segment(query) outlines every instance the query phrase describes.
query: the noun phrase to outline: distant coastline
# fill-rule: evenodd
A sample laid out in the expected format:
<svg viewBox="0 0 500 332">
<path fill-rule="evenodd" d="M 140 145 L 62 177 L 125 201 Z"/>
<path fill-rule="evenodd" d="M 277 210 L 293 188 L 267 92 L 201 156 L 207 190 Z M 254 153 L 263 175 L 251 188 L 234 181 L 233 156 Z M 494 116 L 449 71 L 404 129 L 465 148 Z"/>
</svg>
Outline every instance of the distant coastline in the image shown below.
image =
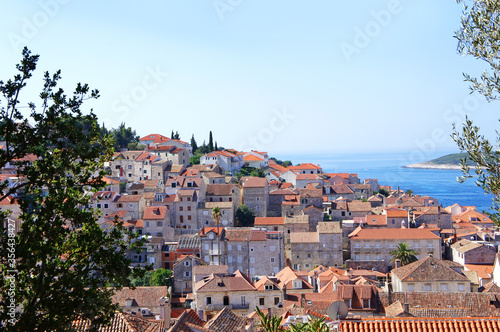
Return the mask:
<svg viewBox="0 0 500 332">
<path fill-rule="evenodd" d="M 405 168 L 426 169 L 433 169 L 452 170 L 461 170 L 461 166 L 460 165 L 450 164 L 437 164 L 430 162 L 422 162 L 420 163 L 403 166 L 401 167 Z"/>
</svg>

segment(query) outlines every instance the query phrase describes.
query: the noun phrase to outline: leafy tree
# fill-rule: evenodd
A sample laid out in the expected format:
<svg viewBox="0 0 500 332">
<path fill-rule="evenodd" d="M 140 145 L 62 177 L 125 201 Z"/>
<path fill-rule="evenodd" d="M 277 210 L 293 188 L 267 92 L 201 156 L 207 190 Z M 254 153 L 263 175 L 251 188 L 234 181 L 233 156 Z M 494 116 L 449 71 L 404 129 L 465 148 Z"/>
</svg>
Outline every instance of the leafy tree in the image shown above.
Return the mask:
<svg viewBox="0 0 500 332">
<path fill-rule="evenodd" d="M 243 204 L 238 207 L 238 208 L 235 214 L 236 218 L 236 226 L 241 227 L 253 227 L 254 225 L 255 215 L 253 210 L 244 204 Z"/>
<path fill-rule="evenodd" d="M 198 148 L 194 135 L 193 133 L 190 143 L 190 144 L 192 148 L 192 152 L 193 154 L 196 153 L 196 152 Z"/>
<path fill-rule="evenodd" d="M 388 197 L 390 194 L 386 189 L 382 188 L 380 188 L 379 191 L 380 194 L 386 197 Z"/>
<path fill-rule="evenodd" d="M 129 143 L 139 143 L 139 137 L 134 130 L 130 127 L 126 127 L 123 121 L 117 129 L 112 129 L 110 132 L 115 141 L 115 148 L 116 150 L 128 148 Z"/>
<path fill-rule="evenodd" d="M 283 162 L 282 165 L 282 166 L 287 168 L 288 167 L 293 165 L 291 161 L 287 160 Z"/>
<path fill-rule="evenodd" d="M 144 286 L 148 286 L 150 285 L 150 281 L 153 275 L 154 271 L 153 270 L 149 270 L 144 272 L 144 274 L 140 276 L 136 276 L 130 279 L 130 286 L 135 287 Z"/>
<path fill-rule="evenodd" d="M 409 189 L 408 190 L 407 189 L 405 193 L 409 196 L 412 197 L 414 192 L 412 191 L 414 190 Z"/>
<path fill-rule="evenodd" d="M 190 156 L 190 164 L 193 165 L 199 165 L 200 163 L 200 159 L 201 155 L 197 154 Z"/>
<path fill-rule="evenodd" d="M 253 169 L 255 170 L 251 171 L 250 176 L 257 177 L 265 178 L 263 177 L 265 177 L 265 173 L 262 169 L 258 168 L 260 169 Z"/>
<path fill-rule="evenodd" d="M 454 34 L 458 41 L 458 52 L 462 55 L 470 55 L 477 59 L 484 61 L 489 69 L 485 70 L 479 78 L 464 74 L 465 80 L 470 83 L 471 92 L 476 92 L 482 95 L 489 101 L 500 99 L 500 37 L 498 33 L 500 18 L 500 4 L 496 1 L 472 1 L 461 0 L 457 2 L 465 4 L 460 29 Z M 492 207 L 495 212 L 491 216 L 499 226 L 500 196 L 500 172 L 498 166 L 500 162 L 500 153 L 498 146 L 491 143 L 480 134 L 478 127 L 474 125 L 472 120 L 467 118 L 460 129 L 454 128 L 452 137 L 462 152 L 468 153 L 461 161 L 463 176 L 458 179 L 462 182 L 472 177 L 471 172 L 472 168 L 477 178 L 476 184 L 493 196 Z M 470 162 L 476 163 L 476 166 L 470 166 Z"/>
<path fill-rule="evenodd" d="M 84 115 L 80 109 L 86 99 L 98 98 L 99 92 L 79 83 L 71 96 L 67 96 L 62 89 L 57 87 L 61 75 L 59 71 L 52 75 L 45 73 L 40 107 L 31 102 L 26 109 L 20 100 L 21 92 L 34 72 L 39 56 L 24 48 L 22 62 L 17 67 L 19 73 L 6 82 L 0 81 L 0 92 L 5 102 L 0 109 L 0 135 L 4 137 L 6 149 L 0 151 L 0 168 L 16 162 L 22 182 L 10 189 L 5 182 L 0 185 L 1 199 L 16 193 L 21 212 L 19 219 L 22 223 L 17 234 L 11 231 L 8 212 L 0 212 L 0 267 L 2 275 L 0 281 L 0 325 L 2 331 L 67 331 L 74 320 L 79 317 L 90 320 L 92 327 L 109 322 L 118 306 L 110 300 L 115 290 L 102 287 L 107 284 L 125 285 L 131 272 L 126 254 L 127 250 L 143 243 L 130 244 L 135 235 L 126 231 L 120 223 L 105 231 L 97 223 L 98 211 L 81 208 L 89 204 L 89 193 L 103 187 L 101 166 L 113 155 L 112 140 L 102 135 L 95 114 Z M 21 158 L 29 155 L 37 157 L 33 162 Z M 10 306 L 18 309 L 6 310 Z"/>
<path fill-rule="evenodd" d="M 417 256 L 418 252 L 412 249 L 410 249 L 406 243 L 400 243 L 396 248 L 396 249 L 389 252 L 389 254 L 393 257 L 389 260 L 394 263 L 396 260 L 400 260 L 402 266 L 409 264 L 418 260 Z"/>
<path fill-rule="evenodd" d="M 326 318 L 315 318 L 311 320 L 310 320 L 306 323 L 301 323 L 291 324 L 289 331 L 294 332 L 327 332 L 334 331 L 326 324 L 325 319 Z"/>
<path fill-rule="evenodd" d="M 212 132 L 211 130 L 209 133 L 209 141 L 208 146 L 209 152 L 215 151 L 214 150 L 213 139 Z"/>
<path fill-rule="evenodd" d="M 172 277 L 173 273 L 171 270 L 163 268 L 159 268 L 154 271 L 149 281 L 149 285 L 152 286 L 171 286 L 172 284 Z"/>
</svg>

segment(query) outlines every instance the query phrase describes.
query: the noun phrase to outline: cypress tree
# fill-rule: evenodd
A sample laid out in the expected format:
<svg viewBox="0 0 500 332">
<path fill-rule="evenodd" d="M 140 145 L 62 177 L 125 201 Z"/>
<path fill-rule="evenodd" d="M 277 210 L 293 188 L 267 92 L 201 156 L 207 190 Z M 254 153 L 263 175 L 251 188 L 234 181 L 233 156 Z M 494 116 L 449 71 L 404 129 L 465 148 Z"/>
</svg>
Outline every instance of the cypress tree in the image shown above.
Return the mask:
<svg viewBox="0 0 500 332">
<path fill-rule="evenodd" d="M 215 151 L 214 150 L 213 140 L 212 131 L 210 131 L 209 136 L 209 142 L 208 144 L 209 152 Z"/>
</svg>

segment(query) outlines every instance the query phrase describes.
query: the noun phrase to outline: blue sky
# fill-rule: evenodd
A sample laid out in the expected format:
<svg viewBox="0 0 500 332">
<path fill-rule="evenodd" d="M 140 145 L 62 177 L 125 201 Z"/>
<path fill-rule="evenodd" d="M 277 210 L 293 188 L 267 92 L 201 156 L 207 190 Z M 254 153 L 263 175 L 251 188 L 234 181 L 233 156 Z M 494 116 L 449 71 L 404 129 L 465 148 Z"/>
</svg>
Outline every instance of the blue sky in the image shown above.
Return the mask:
<svg viewBox="0 0 500 332">
<path fill-rule="evenodd" d="M 461 7 L 454 1 L 316 1 L 312 3 L 287 1 L 235 0 L 168 1 L 100 1 L 43 0 L 39 1 L 0 1 L 0 26 L 2 30 L 0 78 L 4 80 L 12 76 L 23 44 L 41 56 L 38 74 L 23 96 L 25 102 L 35 100 L 40 90 L 42 71 L 62 69 L 62 86 L 69 92 L 77 82 L 85 82 L 101 91 L 101 98 L 88 104 L 109 129 L 124 122 L 142 136 L 152 133 L 168 134 L 176 129 L 187 142 L 194 135 L 200 145 L 211 130 L 220 146 L 242 149 L 259 149 L 278 155 L 317 153 L 401 152 L 425 158 L 457 150 L 449 137 L 453 122 L 460 123 L 467 112 L 489 137 L 498 126 L 495 103 L 489 104 L 479 96 L 470 96 L 467 83 L 463 82 L 462 72 L 477 74 L 483 69 L 481 61 L 457 55 L 453 33 L 459 26 Z"/>
</svg>

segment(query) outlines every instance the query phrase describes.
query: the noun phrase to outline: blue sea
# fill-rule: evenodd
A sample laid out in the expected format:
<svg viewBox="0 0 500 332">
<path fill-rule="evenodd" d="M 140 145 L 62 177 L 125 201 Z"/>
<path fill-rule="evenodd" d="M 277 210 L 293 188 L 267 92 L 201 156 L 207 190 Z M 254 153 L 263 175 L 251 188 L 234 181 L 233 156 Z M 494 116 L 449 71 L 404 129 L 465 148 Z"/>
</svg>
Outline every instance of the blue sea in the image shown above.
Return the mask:
<svg viewBox="0 0 500 332">
<path fill-rule="evenodd" d="M 475 184 L 475 179 L 469 179 L 463 183 L 457 182 L 457 177 L 462 175 L 460 170 L 426 169 L 420 169 L 404 168 L 403 166 L 417 162 L 411 162 L 406 153 L 392 153 L 390 154 L 349 154 L 277 155 L 276 158 L 283 160 L 291 160 L 294 165 L 299 163 L 310 162 L 321 165 L 324 172 L 340 172 L 357 173 L 361 180 L 368 178 L 378 179 L 379 184 L 392 186 L 394 190 L 399 188 L 405 191 L 411 189 L 414 194 L 434 196 L 444 208 L 455 203 L 467 206 L 476 206 L 478 211 L 485 211 L 490 209 L 492 196 L 484 194 L 483 190 Z"/>
</svg>

